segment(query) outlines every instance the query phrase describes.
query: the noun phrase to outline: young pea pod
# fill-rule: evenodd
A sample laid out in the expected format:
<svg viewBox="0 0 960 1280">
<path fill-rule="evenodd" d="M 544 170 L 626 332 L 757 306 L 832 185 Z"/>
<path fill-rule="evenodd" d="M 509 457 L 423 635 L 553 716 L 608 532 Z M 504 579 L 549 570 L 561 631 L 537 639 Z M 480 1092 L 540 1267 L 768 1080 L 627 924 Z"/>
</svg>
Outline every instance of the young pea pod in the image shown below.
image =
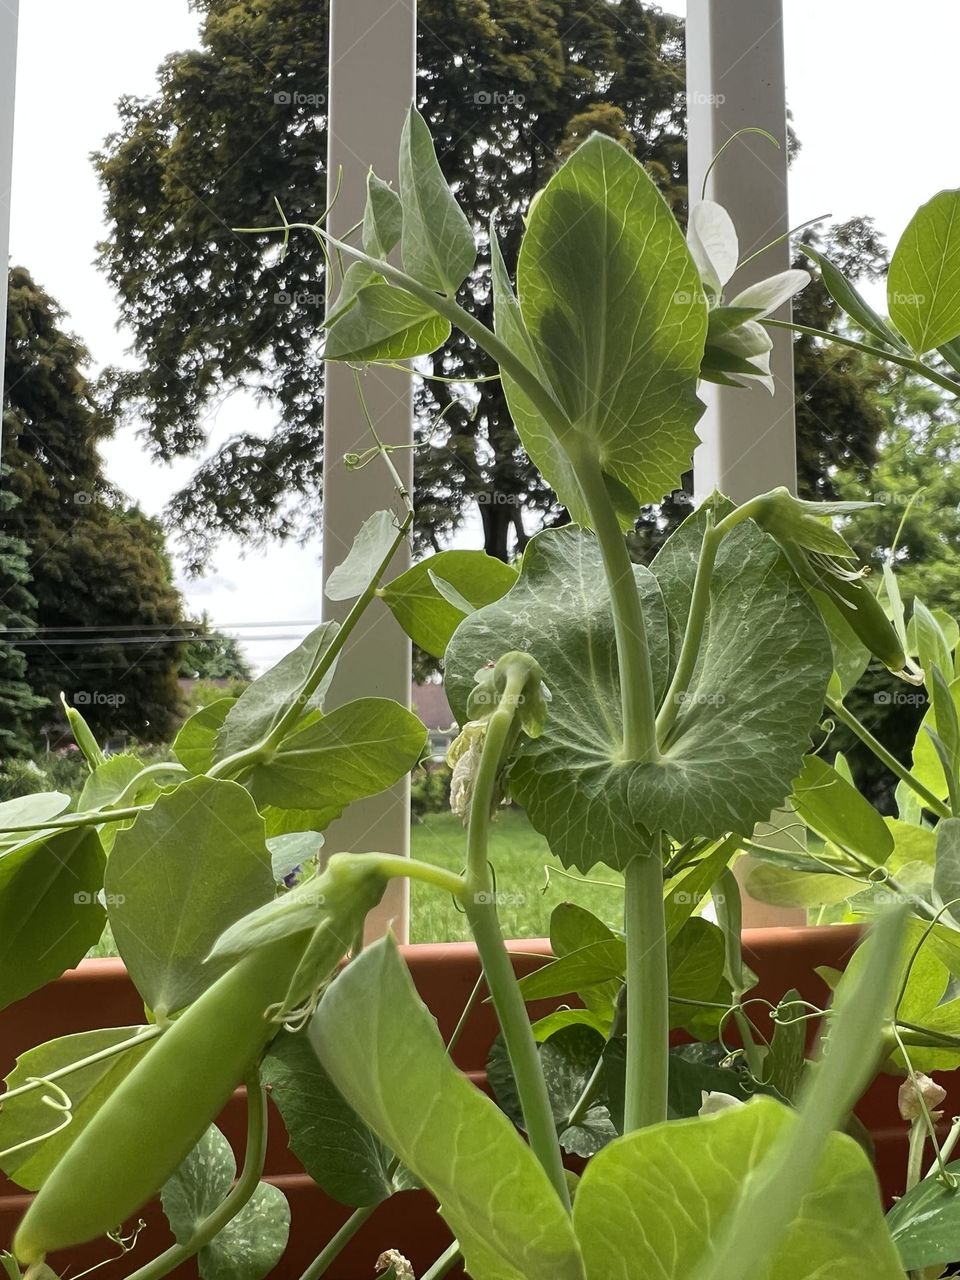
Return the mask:
<svg viewBox="0 0 960 1280">
<path fill-rule="evenodd" d="M 337 866 L 334 874 L 317 876 L 313 914 L 289 928 L 276 922 L 261 944 L 249 950 L 177 1019 L 115 1090 L 69 1148 L 41 1188 L 21 1222 L 13 1242 L 14 1255 L 23 1264 L 39 1263 L 47 1253 L 80 1244 L 114 1230 L 143 1206 L 172 1175 L 200 1139 L 278 1031 L 277 1013 L 306 998 L 314 987 L 329 978 L 346 951 L 344 939 L 353 936 L 383 887 L 374 877 L 356 878 Z"/>
<path fill-rule="evenodd" d="M 61 692 L 61 702 L 76 743 L 86 760 L 91 772 L 105 762 L 105 757 L 91 730 L 81 713 L 68 703 L 65 693 Z"/>
</svg>

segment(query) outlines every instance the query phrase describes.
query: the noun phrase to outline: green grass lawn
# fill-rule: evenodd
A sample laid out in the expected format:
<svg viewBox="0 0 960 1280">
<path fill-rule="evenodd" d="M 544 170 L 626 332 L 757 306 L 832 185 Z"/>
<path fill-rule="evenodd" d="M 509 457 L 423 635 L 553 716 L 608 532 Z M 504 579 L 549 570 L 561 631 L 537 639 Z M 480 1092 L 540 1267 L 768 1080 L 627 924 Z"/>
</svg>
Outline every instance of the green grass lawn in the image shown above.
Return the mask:
<svg viewBox="0 0 960 1280">
<path fill-rule="evenodd" d="M 564 871 L 542 837 L 531 827 L 524 813 L 514 808 L 501 811 L 491 828 L 489 851 L 496 876 L 503 933 L 508 938 L 531 938 L 548 936 L 550 912 L 562 901 L 576 901 L 614 927 L 622 927 L 623 897 L 619 875 L 599 866 L 592 872 L 599 884 Z M 452 899 L 421 883 L 411 882 L 411 938 L 413 942 L 469 940 L 470 934 L 463 915 L 456 909 Z M 459 818 L 450 813 L 430 814 L 411 828 L 411 851 L 414 857 L 458 871 L 463 867 L 465 831 Z"/>
</svg>

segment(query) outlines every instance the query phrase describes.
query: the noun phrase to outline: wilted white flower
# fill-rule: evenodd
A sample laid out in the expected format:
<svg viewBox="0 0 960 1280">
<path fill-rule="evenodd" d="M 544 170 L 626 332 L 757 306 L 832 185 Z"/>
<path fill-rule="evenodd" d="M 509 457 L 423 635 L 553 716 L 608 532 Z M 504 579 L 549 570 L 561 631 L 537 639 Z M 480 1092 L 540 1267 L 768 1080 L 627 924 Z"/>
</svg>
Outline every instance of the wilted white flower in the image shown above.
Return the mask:
<svg viewBox="0 0 960 1280">
<path fill-rule="evenodd" d="M 487 726 L 486 721 L 468 721 L 461 732 L 448 749 L 446 761 L 452 770 L 450 789 L 450 805 L 452 812 L 466 821 L 469 813 L 475 779 L 480 763 Z"/>
<path fill-rule="evenodd" d="M 411 1263 L 398 1250 L 390 1249 L 380 1254 L 374 1267 L 378 1274 L 387 1271 L 392 1267 L 397 1280 L 415 1280 L 415 1274 Z"/>
<path fill-rule="evenodd" d="M 743 1101 L 734 1096 L 721 1091 L 701 1091 L 702 1102 L 697 1115 L 706 1116 L 719 1113 L 726 1110 L 744 1105 Z"/>
<path fill-rule="evenodd" d="M 898 1104 L 901 1116 L 906 1121 L 914 1121 L 923 1116 L 925 1105 L 931 1119 L 937 1122 L 942 1116 L 942 1112 L 936 1109 L 946 1097 L 946 1090 L 925 1074 L 919 1073 L 913 1078 L 907 1078 L 900 1087 L 898 1095 Z"/>
</svg>

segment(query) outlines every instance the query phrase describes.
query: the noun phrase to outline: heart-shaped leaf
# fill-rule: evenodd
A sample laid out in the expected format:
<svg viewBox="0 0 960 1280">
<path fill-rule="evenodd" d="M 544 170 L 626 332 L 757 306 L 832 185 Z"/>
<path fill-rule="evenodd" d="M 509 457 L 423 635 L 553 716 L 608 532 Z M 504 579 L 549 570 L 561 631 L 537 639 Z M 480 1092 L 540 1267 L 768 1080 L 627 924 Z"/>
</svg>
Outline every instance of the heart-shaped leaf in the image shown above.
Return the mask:
<svg viewBox="0 0 960 1280">
<path fill-rule="evenodd" d="M 944 190 L 920 207 L 906 228 L 893 254 L 888 275 L 887 292 L 890 317 L 918 356 L 960 337 L 960 190 Z"/>
</svg>

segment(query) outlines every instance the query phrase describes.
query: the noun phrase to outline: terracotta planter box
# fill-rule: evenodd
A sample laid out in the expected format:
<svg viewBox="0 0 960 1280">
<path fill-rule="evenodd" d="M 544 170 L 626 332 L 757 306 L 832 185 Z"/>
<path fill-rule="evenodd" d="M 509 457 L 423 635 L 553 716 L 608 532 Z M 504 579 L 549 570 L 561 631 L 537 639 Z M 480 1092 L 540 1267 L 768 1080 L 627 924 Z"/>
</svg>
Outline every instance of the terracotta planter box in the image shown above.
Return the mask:
<svg viewBox="0 0 960 1280">
<path fill-rule="evenodd" d="M 54 1037 L 101 1026 L 133 1024 L 142 1020 L 142 1005 L 119 960 L 91 960 L 25 1000 L 0 1013 L 0 1075 L 6 1075 L 20 1052 Z M 761 979 L 757 994 L 776 1002 L 785 991 L 795 986 L 805 998 L 825 1003 L 828 992 L 814 971 L 819 964 L 843 968 L 857 941 L 856 927 L 749 929 L 744 934 L 745 958 Z M 382 1249 L 396 1247 L 413 1261 L 418 1272 L 436 1258 L 450 1240 L 428 1194 L 409 1191 L 382 1205 L 328 1273 L 331 1280 L 352 1280 L 373 1275 L 373 1263 Z M 329 1200 L 303 1173 L 287 1149 L 282 1123 L 274 1110 L 265 1176 L 284 1190 L 291 1202 L 292 1226 L 289 1248 L 276 1274 L 279 1280 L 296 1280 L 350 1212 Z M 420 993 L 434 1014 L 445 1037 L 452 1032 L 480 971 L 472 944 L 411 945 L 403 950 Z M 875 1138 L 878 1171 L 888 1197 L 901 1184 L 906 1155 L 906 1129 L 896 1118 L 897 1079 L 880 1077 L 857 1109 Z M 492 1009 L 486 1004 L 476 1009 L 454 1055 L 457 1064 L 482 1086 L 485 1082 L 484 1062 L 496 1029 Z M 104 1266 L 97 1274 L 104 1280 L 120 1280 L 171 1242 L 159 1205 L 150 1205 L 142 1216 L 148 1225 L 134 1254 Z M 29 1197 L 0 1175 L 0 1245 L 6 1245 Z M 57 1269 L 77 1272 L 107 1256 L 108 1248 L 101 1242 L 50 1259 Z M 243 1099 L 237 1095 L 220 1121 L 236 1150 L 242 1153 L 245 1121 Z M 525 973 L 539 966 L 550 949 L 545 941 L 512 943 L 518 972 Z M 960 1110 L 960 1080 L 943 1079 L 950 1092 L 944 1108 L 947 1117 Z M 196 1277 L 196 1267 L 190 1263 L 175 1274 Z"/>
</svg>

